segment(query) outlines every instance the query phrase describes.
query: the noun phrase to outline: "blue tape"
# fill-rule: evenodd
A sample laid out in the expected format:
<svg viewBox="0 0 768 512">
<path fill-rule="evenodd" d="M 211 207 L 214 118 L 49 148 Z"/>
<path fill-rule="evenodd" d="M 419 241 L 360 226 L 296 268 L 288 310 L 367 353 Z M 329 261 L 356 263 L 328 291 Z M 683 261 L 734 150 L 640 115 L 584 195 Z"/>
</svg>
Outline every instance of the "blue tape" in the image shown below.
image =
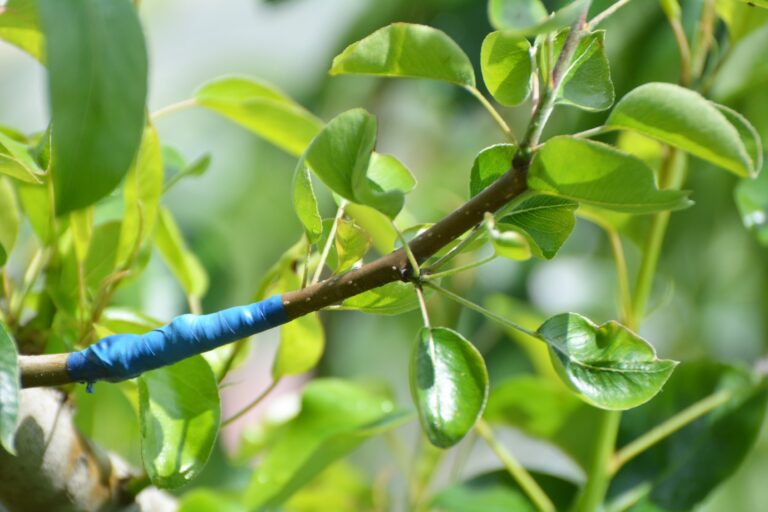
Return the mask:
<svg viewBox="0 0 768 512">
<path fill-rule="evenodd" d="M 186 358 L 286 323 L 288 319 L 279 295 L 253 304 L 231 308 L 207 315 L 186 314 L 177 317 L 167 325 L 142 335 L 132 334 L 120 334 L 106 337 L 82 351 L 71 353 L 67 360 L 67 370 L 73 382 L 86 382 L 90 384 L 98 380 L 117 382 L 135 377 L 144 372 L 172 364 Z"/>
</svg>

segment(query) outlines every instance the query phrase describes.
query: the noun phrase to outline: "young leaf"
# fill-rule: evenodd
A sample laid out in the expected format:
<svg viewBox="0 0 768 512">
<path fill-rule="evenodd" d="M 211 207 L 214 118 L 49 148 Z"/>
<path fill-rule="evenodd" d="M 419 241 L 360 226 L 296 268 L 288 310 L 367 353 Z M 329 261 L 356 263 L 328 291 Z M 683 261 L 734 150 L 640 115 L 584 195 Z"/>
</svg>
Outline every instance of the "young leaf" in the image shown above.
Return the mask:
<svg viewBox="0 0 768 512">
<path fill-rule="evenodd" d="M 15 140 L 0 130 L 0 173 L 10 176 L 24 182 L 36 184 L 42 183 L 42 179 L 45 173 L 38 165 L 31 153 L 29 148 L 24 144 Z"/>
<path fill-rule="evenodd" d="M 540 0 L 490 0 L 488 5 L 490 22 L 494 28 L 520 36 L 532 36 L 547 32 L 553 32 L 570 25 L 577 20 L 587 0 L 576 0 L 550 15 Z"/>
<path fill-rule="evenodd" d="M 578 206 L 577 202 L 568 199 L 545 195 L 534 195 L 521 203 L 498 221 L 500 230 L 511 227 L 520 231 L 527 239 L 534 254 L 538 257 L 549 259 L 553 258 L 570 235 L 575 225 L 575 211 Z"/>
<path fill-rule="evenodd" d="M 681 149 L 741 176 L 755 175 L 756 171 L 737 130 L 715 106 L 696 92 L 676 85 L 665 83 L 647 83 L 631 91 L 618 102 L 606 122 L 607 128 L 633 130 Z"/>
<path fill-rule="evenodd" d="M 199 298 L 204 295 L 208 287 L 208 276 L 202 265 L 194 254 L 188 250 L 183 238 L 181 232 L 169 211 L 161 207 L 159 214 L 157 227 L 154 238 L 155 243 L 162 257 L 188 296 Z"/>
<path fill-rule="evenodd" d="M 304 156 L 306 163 L 321 179 L 332 190 L 348 200 L 373 207 L 392 218 L 398 214 L 404 203 L 403 192 L 399 186 L 402 180 L 398 177 L 390 181 L 399 185 L 390 189 L 385 189 L 368 174 L 369 165 L 376 138 L 376 120 L 372 115 L 361 109 L 353 109 L 340 114 L 329 122 L 311 143 Z"/>
<path fill-rule="evenodd" d="M 586 401 L 596 407 L 609 410 L 623 410 L 630 409 L 648 401 L 658 393 L 673 371 L 678 362 L 657 358 L 654 348 L 646 341 L 625 327 L 613 321 L 597 326 L 587 319 L 575 313 L 566 313 L 548 319 L 537 331 L 539 337 L 549 345 L 552 362 L 562 379 Z"/>
<path fill-rule="evenodd" d="M 487 399 L 489 382 L 484 360 L 475 347 L 458 333 L 446 328 L 432 328 L 424 327 L 420 331 L 412 354 L 410 368 L 410 382 L 412 398 L 417 407 L 422 428 L 432 444 L 442 448 L 447 448 L 459 442 L 473 426 L 482 413 Z"/>
<path fill-rule="evenodd" d="M 35 0 L 9 0 L 0 14 L 0 39 L 18 47 L 28 53 L 39 61 L 44 63 L 44 40 L 40 31 L 38 10 Z"/>
<path fill-rule="evenodd" d="M 408 168 L 394 156 L 386 154 L 381 154 L 373 151 L 367 172 L 369 179 L 384 190 L 398 190 L 405 194 L 413 190 L 416 185 L 416 180 L 414 176 Z"/>
<path fill-rule="evenodd" d="M 566 136 L 550 138 L 536 154 L 530 168 L 528 182 L 531 189 L 560 196 L 612 210 L 634 213 L 648 213 L 665 210 L 685 208 L 690 205 L 684 192 L 672 190 L 658 190 L 655 185 L 653 171 L 637 158 L 602 143 Z"/>
<path fill-rule="evenodd" d="M 740 137 L 750 159 L 751 165 L 755 175 L 759 174 L 763 166 L 763 147 L 760 135 L 752 124 L 740 113 L 723 105 L 712 103 L 726 118 L 736 129 Z"/>
<path fill-rule="evenodd" d="M 372 244 L 375 250 L 380 254 L 387 254 L 393 250 L 398 237 L 388 217 L 374 209 L 368 206 L 349 203 L 345 209 L 348 216 L 354 220 L 356 224 L 360 225 L 371 237 Z"/>
<path fill-rule="evenodd" d="M 499 103 L 510 106 L 518 105 L 525 100 L 530 92 L 532 65 L 530 53 L 530 43 L 523 37 L 498 31 L 489 34 L 483 41 L 481 51 L 481 70 L 486 86 L 493 96 Z"/>
<path fill-rule="evenodd" d="M 304 227 L 308 240 L 313 243 L 317 241 L 321 236 L 323 231 L 322 220 L 310 175 L 309 169 L 302 158 L 298 163 L 294 173 L 292 191 L 293 208 L 297 216 Z"/>
<path fill-rule="evenodd" d="M 378 30 L 361 40 L 350 45 L 339 55 L 335 57 L 330 71 L 330 75 L 351 74 L 382 75 L 382 76 L 424 78 L 445 81 L 468 87 L 475 87 L 475 78 L 473 69 L 468 57 L 454 41 L 441 31 L 427 26 L 404 23 L 395 23 Z"/>
<path fill-rule="evenodd" d="M 78 263 L 84 262 L 88 253 L 93 235 L 93 226 L 94 208 L 90 207 L 73 211 L 69 216 L 70 220 L 70 229 L 72 234 L 75 256 Z"/>
<path fill-rule="evenodd" d="M 370 237 L 366 231 L 352 221 L 342 218 L 336 224 L 335 242 L 333 243 L 326 262 L 329 268 L 335 273 L 341 273 L 351 268 L 356 263 L 361 260 L 371 247 L 371 241 Z M 324 247 L 327 242 L 327 238 L 335 221 L 332 219 L 325 219 L 324 224 L 323 235 L 318 242 L 318 247 Z"/>
<path fill-rule="evenodd" d="M 35 233 L 43 243 L 49 242 L 52 232 L 52 209 L 47 187 L 24 184 L 18 184 L 16 188 L 22 208 Z"/>
<path fill-rule="evenodd" d="M 395 405 L 388 397 L 343 380 L 333 379 L 314 379 L 304 388 L 300 414 L 281 428 L 280 434 L 270 446 L 268 452 L 254 472 L 244 500 L 248 510 L 273 510 L 328 466 L 353 450 L 368 438 L 392 429 L 403 423 L 411 415 L 395 412 Z"/>
<path fill-rule="evenodd" d="M 109 193 L 116 187 L 128 170 L 140 145 L 144 122 L 147 87 L 147 58 L 142 30 L 136 9 L 129 0 L 76 0 L 64 3 L 57 0 L 38 0 L 41 18 L 46 38 L 50 96 L 53 125 L 53 163 L 57 214 L 88 206 Z"/>
<path fill-rule="evenodd" d="M 712 97 L 723 102 L 730 102 L 751 92 L 761 92 L 768 82 L 768 64 L 761 49 L 768 47 L 768 24 L 764 24 L 739 41 L 733 48 L 728 59 L 723 62 L 712 87 Z M 754 14 L 749 16 L 755 18 Z"/>
<path fill-rule="evenodd" d="M 319 132 L 323 125 L 319 119 L 272 85 L 249 78 L 241 77 L 225 77 L 206 83 L 195 92 L 194 96 L 197 103 L 237 123 L 291 154 L 298 156 L 302 154 L 311 140 Z"/>
<path fill-rule="evenodd" d="M 481 474 L 463 482 L 453 484 L 437 493 L 432 499 L 430 510 L 438 510 L 442 512 L 501 512 L 505 511 L 524 512 L 536 512 L 540 509 L 530 500 L 525 492 L 506 470 L 499 470 Z M 558 510 L 568 510 L 578 490 L 577 486 L 571 482 L 543 473 L 531 472 L 533 478 L 552 501 Z"/>
<path fill-rule="evenodd" d="M 768 387 L 764 379 L 757 379 L 742 369 L 710 361 L 684 363 L 673 375 L 657 398 L 645 405 L 623 415 L 619 436 L 620 446 L 630 442 L 689 406 L 717 392 L 732 393 L 729 400 L 708 414 L 682 428 L 627 463 L 619 472 L 612 483 L 610 493 L 615 496 L 640 486 L 644 486 L 649 504 L 654 510 L 693 510 L 720 484 L 732 475 L 746 458 L 757 438 L 763 423 L 768 397 Z"/>
<path fill-rule="evenodd" d="M 511 144 L 497 144 L 484 149 L 476 156 L 471 169 L 470 182 L 470 196 L 473 197 L 478 194 L 511 169 L 514 156 L 517 148 Z"/>
<path fill-rule="evenodd" d="M 127 262 L 144 241 L 152 235 L 159 205 L 159 201 L 163 190 L 163 167 L 160 142 L 156 130 L 150 125 L 146 125 L 143 140 L 136 159 L 126 178 L 124 186 L 124 203 L 125 207 L 118 249 L 118 263 L 122 265 Z"/>
<path fill-rule="evenodd" d="M 736 186 L 735 193 L 736 203 L 742 218 L 742 221 L 745 227 L 754 233 L 760 243 L 765 246 L 768 246 L 768 173 L 763 172 L 755 179 L 744 179 Z"/>
<path fill-rule="evenodd" d="M 396 315 L 411 311 L 419 307 L 418 301 L 412 285 L 401 281 L 396 281 L 374 289 L 366 291 L 362 293 L 344 300 L 342 304 L 342 309 L 354 310 L 372 314 L 391 315 Z"/>
<path fill-rule="evenodd" d="M 16 344 L 6 325 L 0 321 L 0 446 L 10 453 L 15 455 L 14 441 L 17 424 L 17 419 L 20 396 L 20 379 L 18 365 L 18 356 Z"/>
<path fill-rule="evenodd" d="M 561 449 L 584 469 L 588 470 L 593 457 L 596 439 L 592 434 L 597 431 L 600 420 L 600 412 L 580 400 L 560 383 L 541 377 L 527 376 L 520 376 L 506 380 L 491 391 L 484 416 L 487 421 L 514 427 L 530 436 L 546 440 Z"/>
<path fill-rule="evenodd" d="M 606 54 L 604 45 L 605 31 L 597 31 L 585 35 L 580 41 L 570 65 L 563 76 L 562 82 L 558 92 L 558 103 L 572 105 L 587 111 L 600 111 L 610 108 L 613 103 L 615 96 L 610 71 L 610 65 Z M 555 54 L 559 55 L 569 31 L 560 32 L 554 42 Z"/>
<path fill-rule="evenodd" d="M 216 379 L 207 362 L 200 356 L 194 356 L 178 363 L 145 373 L 138 379 L 143 462 L 148 475 L 153 484 L 162 488 L 176 488 L 194 479 L 204 468 L 216 440 L 220 424 L 220 404 Z"/>
<path fill-rule="evenodd" d="M 19 208 L 13 188 L 8 180 L 0 177 L 0 247 L 3 251 L 0 255 L 0 268 L 4 265 L 14 246 L 18 234 L 20 223 L 20 215 Z"/>
<path fill-rule="evenodd" d="M 315 367 L 323 353 L 325 345 L 325 337 L 323 328 L 318 313 L 312 313 L 300 317 L 281 327 L 279 348 L 272 369 L 273 378 L 278 379 L 284 376 L 304 373 Z"/>
<path fill-rule="evenodd" d="M 178 151 L 168 146 L 163 146 L 161 152 L 161 159 L 163 163 L 164 174 L 171 177 L 165 183 L 163 187 L 163 193 L 167 192 L 177 183 L 186 177 L 197 177 L 201 176 L 209 169 L 211 162 L 211 155 L 208 153 L 203 154 L 191 162 L 187 162 Z"/>
<path fill-rule="evenodd" d="M 492 243 L 495 251 L 497 255 L 514 260 L 524 261 L 530 259 L 532 255 L 531 247 L 526 237 L 512 226 L 497 225 L 492 214 L 486 211 L 485 221 L 486 232 Z"/>
</svg>

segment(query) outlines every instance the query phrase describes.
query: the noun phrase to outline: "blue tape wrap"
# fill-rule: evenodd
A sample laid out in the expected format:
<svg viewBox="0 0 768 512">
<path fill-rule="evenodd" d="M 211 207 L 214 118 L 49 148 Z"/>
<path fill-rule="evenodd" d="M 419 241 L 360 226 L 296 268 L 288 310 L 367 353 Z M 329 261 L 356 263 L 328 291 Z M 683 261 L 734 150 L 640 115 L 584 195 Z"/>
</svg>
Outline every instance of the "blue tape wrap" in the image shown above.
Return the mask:
<svg viewBox="0 0 768 512">
<path fill-rule="evenodd" d="M 119 334 L 106 337 L 82 351 L 72 353 L 67 360 L 67 371 L 74 382 L 92 383 L 98 380 L 117 382 L 135 377 L 144 372 L 172 364 L 188 357 L 208 351 L 220 346 L 286 323 L 288 319 L 280 296 L 274 296 L 260 302 L 231 308 L 207 315 L 186 314 L 177 317 L 169 324 L 142 335 L 132 334 Z"/>
</svg>

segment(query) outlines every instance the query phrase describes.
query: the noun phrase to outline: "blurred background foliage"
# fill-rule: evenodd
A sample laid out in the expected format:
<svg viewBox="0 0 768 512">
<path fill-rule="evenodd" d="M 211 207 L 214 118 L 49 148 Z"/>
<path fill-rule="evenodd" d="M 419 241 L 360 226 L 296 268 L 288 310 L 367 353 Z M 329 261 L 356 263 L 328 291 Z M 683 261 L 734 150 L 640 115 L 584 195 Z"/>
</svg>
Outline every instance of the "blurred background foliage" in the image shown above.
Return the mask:
<svg viewBox="0 0 768 512">
<path fill-rule="evenodd" d="M 399 225 L 435 221 L 467 199 L 469 172 L 475 155 L 484 147 L 503 140 L 499 130 L 466 91 L 440 82 L 326 75 L 332 58 L 351 42 L 394 20 L 422 23 L 444 30 L 464 49 L 478 69 L 480 44 L 490 29 L 484 0 L 229 0 L 223 3 L 199 0 L 147 0 L 140 6 L 150 52 L 150 111 L 183 99 L 209 78 L 237 72 L 273 82 L 324 120 L 360 105 L 379 117 L 378 152 L 394 154 L 414 172 L 420 185 L 409 196 Z M 704 356 L 751 366 L 768 352 L 768 251 L 743 226 L 733 199 L 737 178 L 693 158 L 687 184 L 696 206 L 673 215 L 643 332 L 663 357 L 685 361 Z M 181 181 L 164 199 L 210 276 L 210 288 L 202 303 L 208 312 L 250 300 L 267 270 L 300 236 L 302 230 L 291 208 L 289 188 L 296 159 L 231 123 L 199 108 L 161 118 L 156 124 L 162 141 L 179 149 L 190 160 L 210 152 L 211 168 L 203 177 Z M 556 260 L 519 262 L 502 259 L 453 279 L 452 287 L 474 301 L 516 312 L 534 326 L 549 315 L 575 310 L 599 322 L 617 318 L 616 283 L 608 242 L 599 229 L 582 219 Z M 416 311 L 396 318 L 350 313 L 323 314 L 328 349 L 315 374 L 388 382 L 399 402 L 409 404 L 407 361 L 420 320 Z M 617 97 L 646 81 L 677 82 L 679 64 L 673 36 L 656 1 L 637 0 L 605 22 L 607 50 Z M 391 484 L 401 491 L 406 482 L 392 458 L 409 457 L 417 426 L 412 423 L 406 430 L 407 446 L 393 446 L 383 437 L 370 442 L 345 462 L 333 466 L 288 504 L 290 510 L 319 510 L 317 503 L 326 503 L 324 510 L 359 510 L 381 499 L 382 489 Z M 250 455 L 269 442 L 269 422 L 291 413 L 302 379 L 286 380 L 264 405 L 222 432 L 222 441 L 203 476 L 179 492 L 207 486 L 236 491 L 248 481 Z M 46 128 L 45 73 L 39 64 L 10 46 L 0 44 L 0 123 L 30 133 Z M 430 302 L 434 323 L 456 328 L 472 340 L 486 357 L 492 384 L 513 374 L 531 372 L 532 364 L 519 344 L 509 342 L 509 334 L 475 314 L 434 296 Z M 736 475 L 708 498 L 701 510 L 761 510 L 768 501 L 768 431 Z M 158 258 L 153 258 L 145 274 L 116 294 L 116 302 L 166 320 L 186 309 L 184 294 Z M 224 418 L 250 400 L 269 380 L 269 365 L 278 339 L 274 332 L 254 337 L 249 359 L 224 392 Z M 577 478 L 579 469 L 553 449 L 511 430 L 500 436 L 525 465 Z M 745 114 L 768 144 L 768 75 L 721 101 Z M 498 466 L 488 449 L 469 438 L 450 453 L 434 484 L 438 487 L 456 478 L 451 460 L 464 458 L 462 476 Z M 544 136 L 580 131 L 600 124 L 607 114 L 558 107 Z M 524 128 L 530 108 L 502 109 L 516 134 Z M 113 412 L 102 411 L 102 421 L 116 426 L 133 412 L 113 402 Z M 682 1 L 687 30 L 693 32 L 701 1 Z M 753 10 L 751 24 L 766 23 L 768 11 Z M 638 249 L 627 245 L 630 269 L 637 268 Z M 332 217 L 334 206 L 326 196 L 324 214 Z M 121 437 L 102 424 L 102 437 Z M 206 494 L 198 489 L 193 499 L 206 504 Z M 595 12 L 612 2 L 595 0 Z M 31 235 L 25 225 L 19 244 Z"/>
</svg>

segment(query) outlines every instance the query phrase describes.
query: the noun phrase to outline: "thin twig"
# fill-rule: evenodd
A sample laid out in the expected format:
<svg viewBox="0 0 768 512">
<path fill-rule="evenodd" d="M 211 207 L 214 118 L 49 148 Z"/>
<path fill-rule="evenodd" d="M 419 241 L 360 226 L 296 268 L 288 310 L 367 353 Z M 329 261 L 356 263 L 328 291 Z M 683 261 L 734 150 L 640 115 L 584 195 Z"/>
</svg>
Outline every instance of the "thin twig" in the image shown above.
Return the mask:
<svg viewBox="0 0 768 512">
<path fill-rule="evenodd" d="M 464 88 L 469 91 L 481 104 L 490 114 L 491 116 L 511 143 L 516 145 L 517 141 L 515 136 L 506 122 L 499 113 L 485 97 L 476 87 L 468 86 Z"/>
<path fill-rule="evenodd" d="M 591 30 L 599 25 L 625 5 L 629 3 L 630 0 L 619 0 L 598 14 L 590 20 L 587 27 Z"/>
<path fill-rule="evenodd" d="M 193 98 L 185 100 L 167 106 L 160 109 L 150 115 L 150 120 L 153 122 L 160 118 L 170 114 L 190 108 L 197 105 L 197 101 Z"/>
<path fill-rule="evenodd" d="M 262 402 L 276 387 L 279 384 L 280 380 L 279 378 L 272 381 L 269 386 L 262 391 L 256 398 L 232 416 L 222 421 L 221 426 L 224 427 L 235 421 L 247 413 Z"/>
<path fill-rule="evenodd" d="M 334 244 L 338 225 L 344 214 L 344 212 L 347 202 L 346 200 L 342 200 L 339 205 L 333 223 L 331 227 L 319 261 L 312 279 L 311 284 L 315 284 L 320 281 L 325 264 L 330 253 L 331 248 Z"/>
</svg>

